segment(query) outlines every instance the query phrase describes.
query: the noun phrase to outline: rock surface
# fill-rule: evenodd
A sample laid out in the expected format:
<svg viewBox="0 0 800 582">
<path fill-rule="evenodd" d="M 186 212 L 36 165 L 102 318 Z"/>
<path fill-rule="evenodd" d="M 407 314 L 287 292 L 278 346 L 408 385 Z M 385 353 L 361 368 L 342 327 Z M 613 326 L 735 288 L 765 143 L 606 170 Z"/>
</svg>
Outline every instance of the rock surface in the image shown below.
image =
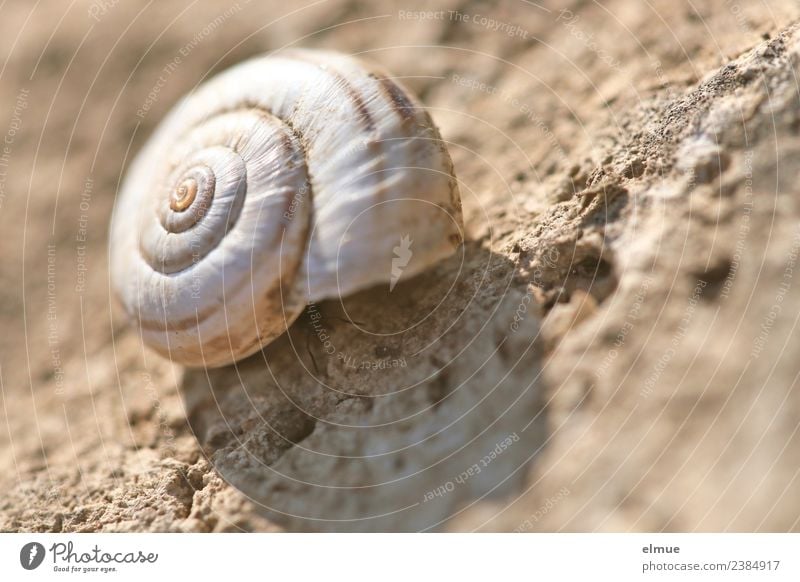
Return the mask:
<svg viewBox="0 0 800 582">
<path fill-rule="evenodd" d="M 411 2 L 326 2 L 300 7 L 241 1 L 234 3 L 150 3 L 16 4 L 1 11 L 12 35 L 2 39 L 0 132 L 12 137 L 0 176 L 0 225 L 5 233 L 0 274 L 0 384 L 2 396 L 0 531 L 512 530 L 517 531 L 800 531 L 800 393 L 798 389 L 800 210 L 795 177 L 800 170 L 799 7 L 787 2 L 562 2 Z M 122 168 L 172 104 L 206 76 L 249 56 L 291 44 L 353 51 L 381 63 L 419 94 L 449 142 L 463 193 L 467 240 L 462 253 L 421 277 L 308 310 L 285 337 L 233 368 L 187 372 L 147 352 L 110 303 L 106 249 L 108 222 Z"/>
</svg>

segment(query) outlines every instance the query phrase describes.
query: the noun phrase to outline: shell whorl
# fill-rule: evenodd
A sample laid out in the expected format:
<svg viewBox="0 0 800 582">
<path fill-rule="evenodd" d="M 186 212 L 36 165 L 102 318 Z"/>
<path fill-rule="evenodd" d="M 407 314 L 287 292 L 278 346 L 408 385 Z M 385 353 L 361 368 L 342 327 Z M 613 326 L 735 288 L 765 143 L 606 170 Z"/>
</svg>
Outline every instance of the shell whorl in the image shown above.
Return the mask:
<svg viewBox="0 0 800 582">
<path fill-rule="evenodd" d="M 138 324 L 146 344 L 180 364 L 214 366 L 229 363 L 251 354 L 286 330 L 309 302 L 345 296 L 374 285 L 389 282 L 393 250 L 404 235 L 413 241 L 413 255 L 402 276 L 411 277 L 452 253 L 462 239 L 460 200 L 450 158 L 429 116 L 405 90 L 382 71 L 355 58 L 333 52 L 302 50 L 249 60 L 222 73 L 185 98 L 166 118 L 131 165 L 116 203 L 110 236 L 112 286 L 126 311 Z"/>
</svg>

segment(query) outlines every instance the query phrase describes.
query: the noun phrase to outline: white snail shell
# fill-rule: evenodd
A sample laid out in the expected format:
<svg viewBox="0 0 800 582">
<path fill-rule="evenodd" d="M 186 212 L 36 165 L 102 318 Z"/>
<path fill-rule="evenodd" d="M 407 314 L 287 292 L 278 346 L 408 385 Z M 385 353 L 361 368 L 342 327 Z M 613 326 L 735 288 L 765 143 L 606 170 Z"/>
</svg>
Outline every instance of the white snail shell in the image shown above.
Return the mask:
<svg viewBox="0 0 800 582">
<path fill-rule="evenodd" d="M 414 98 L 382 70 L 353 57 L 329 51 L 297 50 L 242 62 L 199 87 L 172 110 L 131 165 L 116 202 L 110 235 L 111 284 L 126 313 L 139 325 L 144 343 L 176 362 L 191 366 L 220 366 L 250 355 L 284 332 L 310 302 L 345 296 L 369 287 L 390 282 L 394 253 L 402 238 L 411 242 L 411 258 L 401 275 L 411 277 L 452 253 L 462 241 L 461 203 L 450 157 L 431 119 Z"/>
</svg>

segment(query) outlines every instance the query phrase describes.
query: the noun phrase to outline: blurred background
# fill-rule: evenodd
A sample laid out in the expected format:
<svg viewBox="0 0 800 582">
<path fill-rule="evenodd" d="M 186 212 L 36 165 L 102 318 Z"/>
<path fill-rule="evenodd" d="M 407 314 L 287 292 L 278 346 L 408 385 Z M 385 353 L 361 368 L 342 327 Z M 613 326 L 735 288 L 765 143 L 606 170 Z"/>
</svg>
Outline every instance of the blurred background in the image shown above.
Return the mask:
<svg viewBox="0 0 800 582">
<path fill-rule="evenodd" d="M 800 297 L 795 276 L 800 234 L 797 184 L 800 115 L 795 68 L 800 52 L 796 2 L 563 1 L 303 2 L 82 0 L 71 2 L 11 0 L 0 5 L 0 250 L 0 489 L 0 531 L 502 530 L 507 531 L 800 530 L 800 455 L 797 338 Z M 297 46 L 327 48 L 356 54 L 383 65 L 420 97 L 448 142 L 461 185 L 467 234 L 464 258 L 405 284 L 379 314 L 370 291 L 352 299 L 349 316 L 377 330 L 433 311 L 425 325 L 379 344 L 343 323 L 335 306 L 321 306 L 338 351 L 358 361 L 404 361 L 390 369 L 354 370 L 318 351 L 307 317 L 262 355 L 222 370 L 188 372 L 147 352 L 110 299 L 107 242 L 110 215 L 126 166 L 171 107 L 206 78 L 250 56 Z M 335 397 L 337 386 L 354 397 Z"/>
</svg>

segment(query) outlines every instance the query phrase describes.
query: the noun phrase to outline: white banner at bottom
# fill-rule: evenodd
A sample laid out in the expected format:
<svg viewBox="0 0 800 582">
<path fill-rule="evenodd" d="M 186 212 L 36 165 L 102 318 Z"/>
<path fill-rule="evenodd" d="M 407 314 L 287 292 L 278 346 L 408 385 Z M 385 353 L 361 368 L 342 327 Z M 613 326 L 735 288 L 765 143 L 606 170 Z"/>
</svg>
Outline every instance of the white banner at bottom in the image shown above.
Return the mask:
<svg viewBox="0 0 800 582">
<path fill-rule="evenodd" d="M 800 581 L 800 534 L 0 534 L 0 580 L 163 580 L 173 576 L 177 579 L 206 580 L 276 579 L 341 581 L 478 580 L 512 580 L 519 579 L 557 581 L 596 580 L 717 580 Z"/>
</svg>

